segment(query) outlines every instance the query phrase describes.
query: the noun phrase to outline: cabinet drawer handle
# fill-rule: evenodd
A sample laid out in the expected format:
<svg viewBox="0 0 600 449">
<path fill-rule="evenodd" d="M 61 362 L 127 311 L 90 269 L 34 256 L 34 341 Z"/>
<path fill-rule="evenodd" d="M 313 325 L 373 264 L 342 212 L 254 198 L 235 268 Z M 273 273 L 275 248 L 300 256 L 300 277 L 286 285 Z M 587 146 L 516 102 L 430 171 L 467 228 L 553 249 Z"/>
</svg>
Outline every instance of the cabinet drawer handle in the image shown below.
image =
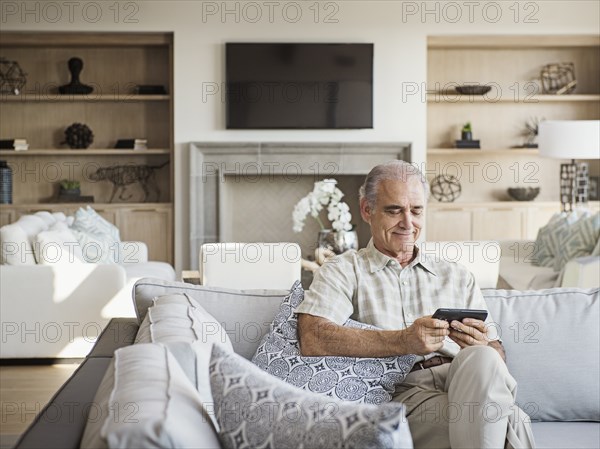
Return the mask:
<svg viewBox="0 0 600 449">
<path fill-rule="evenodd" d="M 131 211 L 133 212 L 156 212 L 159 210 L 154 208 L 150 208 L 148 209 L 135 209 Z"/>
</svg>

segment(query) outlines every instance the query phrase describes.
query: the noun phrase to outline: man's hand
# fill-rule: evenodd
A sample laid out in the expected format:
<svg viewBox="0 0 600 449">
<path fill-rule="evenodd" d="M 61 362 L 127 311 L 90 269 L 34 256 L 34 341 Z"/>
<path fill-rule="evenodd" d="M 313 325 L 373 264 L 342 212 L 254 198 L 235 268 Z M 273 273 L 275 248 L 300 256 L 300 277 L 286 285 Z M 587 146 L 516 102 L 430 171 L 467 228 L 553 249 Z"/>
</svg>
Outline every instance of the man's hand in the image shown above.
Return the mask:
<svg viewBox="0 0 600 449">
<path fill-rule="evenodd" d="M 465 318 L 462 323 L 459 321 L 455 320 L 450 323 L 450 338 L 462 348 L 478 345 L 488 345 L 490 340 L 487 337 L 485 326 L 486 326 L 483 321 L 470 318 Z"/>
<path fill-rule="evenodd" d="M 446 321 L 431 318 L 431 316 L 426 316 L 418 319 L 409 327 L 402 332 L 401 337 L 404 347 L 408 348 L 407 352 L 419 355 L 424 355 L 429 354 L 438 350 L 443 346 L 443 342 L 446 336 L 450 335 L 449 325 Z"/>
</svg>

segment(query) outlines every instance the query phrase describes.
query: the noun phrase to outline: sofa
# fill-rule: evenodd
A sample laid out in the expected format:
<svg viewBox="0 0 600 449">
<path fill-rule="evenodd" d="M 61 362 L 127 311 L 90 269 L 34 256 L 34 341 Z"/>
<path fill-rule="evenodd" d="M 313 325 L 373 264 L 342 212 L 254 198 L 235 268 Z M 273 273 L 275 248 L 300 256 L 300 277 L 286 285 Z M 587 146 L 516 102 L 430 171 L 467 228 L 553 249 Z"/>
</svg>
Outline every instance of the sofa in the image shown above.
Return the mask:
<svg viewBox="0 0 600 449">
<path fill-rule="evenodd" d="M 199 351 L 206 355 L 207 348 L 224 339 L 221 331 L 225 331 L 234 351 L 245 359 L 252 358 L 288 291 L 236 290 L 141 278 L 135 285 L 133 295 L 136 312 L 136 319 L 113 319 L 81 366 L 58 392 L 18 442 L 17 448 L 42 447 L 105 447 L 128 446 L 161 447 L 172 446 L 219 447 L 221 443 L 213 423 L 215 404 L 194 400 L 191 396 L 206 394 L 215 384 L 207 385 L 209 361 L 199 362 Z M 537 291 L 483 290 L 484 297 L 506 349 L 508 367 L 518 382 L 517 404 L 530 415 L 537 448 L 597 448 L 600 440 L 600 357 L 599 345 L 600 289 L 555 288 Z M 127 374 L 120 374 L 117 367 L 125 363 L 125 354 L 136 352 L 155 352 L 149 363 L 154 364 L 164 356 L 170 363 L 168 395 L 152 397 L 153 405 L 146 404 L 148 392 L 128 400 L 123 394 L 136 386 L 125 381 Z M 160 330 L 160 310 L 174 312 L 175 307 L 183 309 L 175 321 L 176 330 Z M 166 400 L 164 414 L 143 410 Z M 142 363 L 133 379 L 152 371 Z M 190 307 L 195 311 L 202 309 L 205 318 L 199 321 L 198 316 L 190 313 Z M 119 407 L 120 415 L 111 412 L 109 398 Z M 244 370 L 231 363 L 229 369 L 242 375 Z M 174 419 L 178 410 L 186 410 L 181 419 Z M 182 307 L 174 297 L 187 302 L 189 307 Z M 288 439 L 286 447 L 294 447 L 293 439 Z M 116 379 L 121 380 L 121 390 L 115 387 Z M 411 447 L 409 443 L 395 447 Z M 152 343 L 146 343 L 152 334 Z"/>
<path fill-rule="evenodd" d="M 134 317 L 135 313 L 130 297 L 133 285 L 137 280 L 147 276 L 174 281 L 175 273 L 172 266 L 164 262 L 148 261 L 148 250 L 145 243 L 119 241 L 117 228 L 110 228 L 91 210 L 80 209 L 81 220 L 60 213 L 40 212 L 20 217 L 16 222 L 0 227 L 0 308 L 1 334 L 0 359 L 48 358 L 81 358 L 87 355 L 101 331 L 113 317 Z M 107 233 L 116 233 L 107 244 L 100 233 L 86 233 L 80 230 L 87 221 L 96 227 L 103 226 Z M 86 250 L 91 262 L 81 258 Z"/>
</svg>

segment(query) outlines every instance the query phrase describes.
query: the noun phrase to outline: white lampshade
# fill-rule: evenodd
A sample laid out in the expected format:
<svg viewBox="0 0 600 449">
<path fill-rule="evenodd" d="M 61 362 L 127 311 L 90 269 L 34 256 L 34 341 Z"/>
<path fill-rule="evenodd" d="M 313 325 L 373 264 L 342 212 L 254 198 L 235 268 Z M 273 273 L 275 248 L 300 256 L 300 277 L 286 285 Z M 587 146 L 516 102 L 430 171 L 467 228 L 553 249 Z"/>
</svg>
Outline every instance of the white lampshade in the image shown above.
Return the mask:
<svg viewBox="0 0 600 449">
<path fill-rule="evenodd" d="M 562 121 L 543 121 L 539 123 L 538 139 L 539 151 L 542 156 L 563 159 L 595 159 L 600 157 L 600 120 L 566 120 Z"/>
</svg>

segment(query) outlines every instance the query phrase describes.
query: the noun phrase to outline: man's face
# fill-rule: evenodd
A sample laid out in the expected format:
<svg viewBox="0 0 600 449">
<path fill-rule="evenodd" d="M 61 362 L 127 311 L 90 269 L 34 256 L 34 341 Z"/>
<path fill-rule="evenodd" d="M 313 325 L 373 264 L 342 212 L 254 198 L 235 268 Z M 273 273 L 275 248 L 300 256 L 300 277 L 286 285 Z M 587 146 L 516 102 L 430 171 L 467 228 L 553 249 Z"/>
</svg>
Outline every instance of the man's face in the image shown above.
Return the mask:
<svg viewBox="0 0 600 449">
<path fill-rule="evenodd" d="M 419 237 L 424 221 L 425 197 L 423 187 L 418 177 L 409 177 L 406 182 L 399 180 L 385 180 L 379 183 L 375 207 L 372 211 L 364 198 L 361 202 L 361 216 L 370 225 L 375 247 L 381 252 L 391 257 L 401 259 L 405 261 L 412 258 L 415 242 Z"/>
</svg>

